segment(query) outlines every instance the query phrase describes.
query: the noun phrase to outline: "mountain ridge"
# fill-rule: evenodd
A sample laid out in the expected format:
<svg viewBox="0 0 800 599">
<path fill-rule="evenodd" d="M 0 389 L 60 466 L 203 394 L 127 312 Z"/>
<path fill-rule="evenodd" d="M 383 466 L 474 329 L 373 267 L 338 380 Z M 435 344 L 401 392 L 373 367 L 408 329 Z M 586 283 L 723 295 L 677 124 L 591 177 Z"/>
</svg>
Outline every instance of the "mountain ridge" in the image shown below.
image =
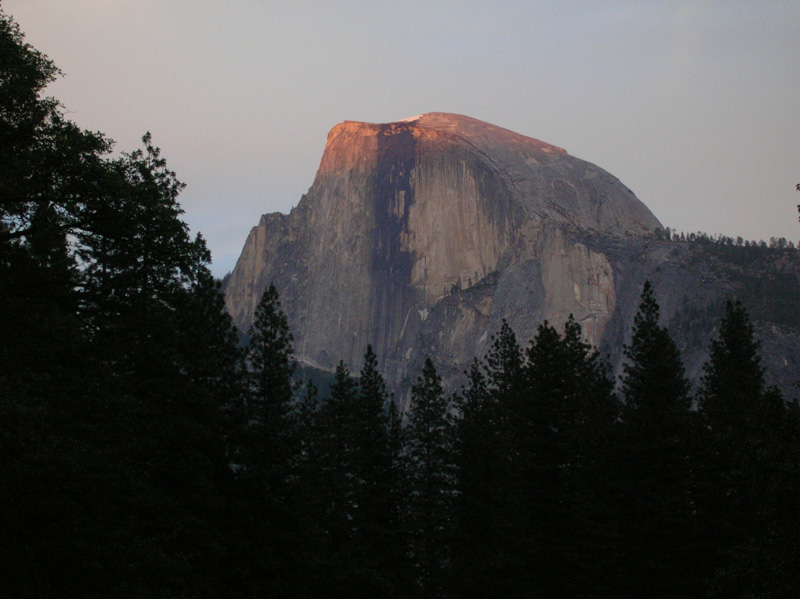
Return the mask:
<svg viewBox="0 0 800 599">
<path fill-rule="evenodd" d="M 560 328 L 571 313 L 583 327 L 587 341 L 601 347 L 610 324 L 616 339 L 632 319 L 632 310 L 645 276 L 666 288 L 669 282 L 659 282 L 659 268 L 667 268 L 672 248 L 656 246 L 655 234 L 664 227 L 642 202 L 613 175 L 550 144 L 462 115 L 432 113 L 384 124 L 345 121 L 331 128 L 313 184 L 289 214 L 265 214 L 249 235 L 226 290 L 226 305 L 239 329 L 246 330 L 262 291 L 273 281 L 278 289 L 295 338 L 295 353 L 300 361 L 330 371 L 341 358 L 357 370 L 367 344 L 372 344 L 391 387 L 399 390 L 426 356 L 432 356 L 449 381 L 455 381 L 473 356 L 482 355 L 503 319 L 514 324 L 521 339 L 528 339 L 544 319 Z M 679 273 L 683 285 L 703 285 Z"/>
</svg>

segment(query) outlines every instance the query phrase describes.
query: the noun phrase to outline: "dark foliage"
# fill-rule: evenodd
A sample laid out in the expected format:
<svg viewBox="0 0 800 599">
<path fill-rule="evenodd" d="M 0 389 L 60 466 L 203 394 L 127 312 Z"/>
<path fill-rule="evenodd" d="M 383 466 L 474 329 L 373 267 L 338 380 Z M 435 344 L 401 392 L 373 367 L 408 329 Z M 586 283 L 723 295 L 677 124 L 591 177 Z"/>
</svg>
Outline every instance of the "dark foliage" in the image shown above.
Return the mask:
<svg viewBox="0 0 800 599">
<path fill-rule="evenodd" d="M 711 341 L 709 362 L 705 365 L 702 385 L 698 397 L 708 448 L 704 481 L 708 494 L 704 497 L 709 523 L 708 534 L 714 538 L 718 566 L 712 586 L 714 596 L 745 597 L 755 594 L 764 597 L 789 597 L 800 585 L 797 557 L 800 540 L 798 462 L 800 455 L 797 404 L 786 404 L 776 389 L 765 387 L 759 352 L 747 314 L 739 302 L 728 301 L 717 339 Z"/>
<path fill-rule="evenodd" d="M 112 160 L 106 156 L 111 146 L 101 135 L 84 131 L 64 119 L 57 101 L 41 97 L 44 85 L 58 73 L 52 63 L 28 45 L 10 18 L 0 13 L 2 107 L 0 111 L 0 312 L 4 315 L 0 356 L 0 452 L 3 462 L 1 511 L 2 557 L 10 573 L 0 583 L 4 596 L 214 596 L 224 547 L 224 501 L 228 471 L 224 440 L 225 415 L 238 393 L 239 363 L 231 322 L 223 310 L 219 289 L 206 267 L 210 258 L 202 238 L 191 239 L 175 198 L 182 187 L 146 135 L 143 149 Z"/>
<path fill-rule="evenodd" d="M 685 377 L 680 354 L 667 330 L 659 325 L 659 308 L 651 285 L 646 281 L 639 310 L 634 320 L 631 343 L 625 347 L 626 362 L 622 382 L 625 403 L 622 414 L 619 482 L 625 493 L 620 499 L 622 557 L 626 570 L 626 587 L 631 595 L 647 594 L 654 597 L 697 596 L 700 583 L 693 570 L 697 563 L 694 514 L 692 492 L 694 471 L 692 446 L 694 415 L 690 410 L 689 386 Z"/>
<path fill-rule="evenodd" d="M 455 491 L 455 476 L 453 460 L 453 433 L 452 418 L 448 410 L 448 401 L 443 392 L 441 381 L 431 360 L 426 358 L 421 374 L 412 388 L 411 406 L 407 434 L 407 453 L 409 476 L 409 500 L 408 531 L 411 556 L 418 593 L 424 597 L 441 595 L 446 577 L 446 568 L 450 561 L 452 504 Z"/>
</svg>

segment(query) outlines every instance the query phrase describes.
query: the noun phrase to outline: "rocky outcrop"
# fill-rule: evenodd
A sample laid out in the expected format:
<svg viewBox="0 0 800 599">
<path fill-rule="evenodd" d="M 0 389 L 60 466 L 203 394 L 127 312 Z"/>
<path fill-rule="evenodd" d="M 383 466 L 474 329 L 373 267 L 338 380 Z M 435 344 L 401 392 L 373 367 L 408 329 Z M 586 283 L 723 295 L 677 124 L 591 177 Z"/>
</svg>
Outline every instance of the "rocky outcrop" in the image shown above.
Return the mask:
<svg viewBox="0 0 800 599">
<path fill-rule="evenodd" d="M 669 270 L 670 250 L 660 249 L 652 234 L 661 225 L 643 203 L 614 176 L 549 144 L 464 116 L 433 112 L 386 125 L 346 121 L 331 129 L 314 183 L 289 215 L 268 214 L 252 229 L 226 289 L 226 304 L 238 327 L 246 331 L 261 293 L 272 280 L 278 289 L 295 338 L 295 353 L 303 363 L 330 370 L 341 358 L 357 371 L 367 344 L 372 344 L 392 387 L 402 389 L 426 355 L 433 357 L 447 379 L 454 381 L 473 357 L 483 354 L 504 318 L 513 326 L 521 340 L 528 340 L 544 319 L 559 327 L 572 313 L 582 325 L 589 343 L 620 347 L 634 314 L 644 277 L 658 278 L 661 265 Z M 685 286 L 698 283 L 683 273 Z"/>
</svg>

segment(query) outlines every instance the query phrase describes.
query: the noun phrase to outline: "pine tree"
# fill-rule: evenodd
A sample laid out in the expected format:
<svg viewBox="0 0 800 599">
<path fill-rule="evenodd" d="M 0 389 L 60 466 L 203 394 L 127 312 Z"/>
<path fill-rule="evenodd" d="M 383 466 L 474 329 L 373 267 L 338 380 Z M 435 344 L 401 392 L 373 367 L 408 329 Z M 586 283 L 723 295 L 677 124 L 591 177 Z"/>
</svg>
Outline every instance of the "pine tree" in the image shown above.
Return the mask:
<svg viewBox="0 0 800 599">
<path fill-rule="evenodd" d="M 727 301 L 725 314 L 720 324 L 718 337 L 712 340 L 699 395 L 699 408 L 706 429 L 708 445 L 705 474 L 707 494 L 701 507 L 708 527 L 710 562 L 717 569 L 712 586 L 714 596 L 743 597 L 756 593 L 765 597 L 796 596 L 800 591 L 800 575 L 796 566 L 800 561 L 800 467 L 799 463 L 800 433 L 796 407 L 785 404 L 778 390 L 766 388 L 759 350 L 747 313 L 739 302 Z"/>
<path fill-rule="evenodd" d="M 706 424 L 711 427 L 719 438 L 729 438 L 738 435 L 753 426 L 752 418 L 757 417 L 764 392 L 764 374 L 759 353 L 759 348 L 746 312 L 741 303 L 728 300 L 725 314 L 720 325 L 719 337 L 711 341 L 709 361 L 704 365 L 702 385 L 699 395 L 700 408 Z"/>
<path fill-rule="evenodd" d="M 387 532 L 388 519 L 393 511 L 391 493 L 391 471 L 392 467 L 391 444 L 389 434 L 389 405 L 392 400 L 388 392 L 383 378 L 378 369 L 377 357 L 368 344 L 359 378 L 359 389 L 352 417 L 351 433 L 355 452 L 354 459 L 354 473 L 362 486 L 358 503 L 359 518 L 363 520 L 364 524 L 358 524 L 362 529 L 362 535 L 370 536 L 374 533 L 377 537 L 370 543 L 374 547 L 381 546 L 380 536 Z"/>
<path fill-rule="evenodd" d="M 455 486 L 453 455 L 453 424 L 439 376 L 429 357 L 424 364 L 422 372 L 413 386 L 407 435 L 408 444 L 409 484 L 409 536 L 411 553 L 420 595 L 427 597 L 438 596 L 442 591 L 446 577 L 446 568 L 450 560 L 451 530 L 452 526 L 451 517 Z"/>
<path fill-rule="evenodd" d="M 15 546 L 27 546 L 24 559 L 2 560 L 22 575 L 3 579 L 0 594 L 19 596 L 75 595 L 170 596 L 180 593 L 198 595 L 216 587 L 226 460 L 222 444 L 221 404 L 231 401 L 236 358 L 229 325 L 206 269 L 210 257 L 202 239 L 191 240 L 176 200 L 182 186 L 147 138 L 145 149 L 113 160 L 106 157 L 112 144 L 100 134 L 84 131 L 65 119 L 58 101 L 43 96 L 44 87 L 59 74 L 52 62 L 27 44 L 15 23 L 0 11 L 0 311 L 3 315 L 0 355 L 0 415 L 8 426 L 0 451 L 11 459 L 0 480 L 3 520 L 25 535 L 13 533 Z"/>
<path fill-rule="evenodd" d="M 407 532 L 409 497 L 410 493 L 409 474 L 406 451 L 407 441 L 403 418 L 394 400 L 390 399 L 388 409 L 388 418 L 387 425 L 389 445 L 389 453 L 391 461 L 390 480 L 391 505 L 387 520 L 388 532 L 391 538 L 387 540 L 388 545 L 384 549 L 382 559 L 390 560 L 389 569 L 394 588 L 392 594 L 397 597 L 406 597 L 411 595 L 411 590 L 414 586 L 413 581 L 409 574 L 413 569 L 409 556 L 409 542 Z"/>
<path fill-rule="evenodd" d="M 248 332 L 250 339 L 247 349 L 247 358 L 251 376 L 251 417 L 277 436 L 283 436 L 293 397 L 293 386 L 292 377 L 295 367 L 292 345 L 293 338 L 288 325 L 288 321 L 280 306 L 278 293 L 274 285 L 270 284 L 258 304 L 254 316 L 254 321 Z"/>
<path fill-rule="evenodd" d="M 520 441 L 524 427 L 521 421 L 527 406 L 525 387 L 523 356 L 515 335 L 509 324 L 504 320 L 482 362 L 474 361 L 468 373 L 468 384 L 458 400 L 462 415 L 457 428 L 458 492 L 456 504 L 456 536 L 454 542 L 454 569 L 451 576 L 452 588 L 457 595 L 490 597 L 522 595 L 533 586 L 531 579 L 532 570 L 525 554 L 529 537 L 528 516 L 523 488 L 523 459 Z"/>
<path fill-rule="evenodd" d="M 292 378 L 295 365 L 288 321 L 280 306 L 279 297 L 274 285 L 270 285 L 258 303 L 246 350 L 246 386 L 242 399 L 235 408 L 233 420 L 241 427 L 231 435 L 232 459 L 235 476 L 229 513 L 230 526 L 224 590 L 228 596 L 248 596 L 261 593 L 279 595 L 296 578 L 302 553 L 301 531 L 304 523 L 297 507 L 292 478 L 298 462 L 299 447 L 293 401 L 294 388 Z"/>
<path fill-rule="evenodd" d="M 378 362 L 371 345 L 368 344 L 359 378 L 359 390 L 354 408 L 352 431 L 355 438 L 354 445 L 359 455 L 355 469 L 360 472 L 359 478 L 365 486 L 364 492 L 365 500 L 385 495 L 389 488 L 384 488 L 388 483 L 391 460 L 389 449 L 389 432 L 388 411 L 391 398 L 386 388 L 385 382 L 378 369 Z"/>
<path fill-rule="evenodd" d="M 325 495 L 328 505 L 326 517 L 328 521 L 334 546 L 343 546 L 348 544 L 350 537 L 350 524 L 356 499 L 356 488 L 352 479 L 354 446 L 350 434 L 350 419 L 358 392 L 358 385 L 344 362 L 340 361 L 335 372 L 335 380 L 331 387 L 331 395 L 325 403 L 321 414 L 323 431 L 323 452 L 321 459 L 325 469 L 324 477 Z"/>
<path fill-rule="evenodd" d="M 179 321 L 178 327 L 182 332 L 178 339 L 180 354 L 186 358 L 186 374 L 191 381 L 209 395 L 211 402 L 223 417 L 219 424 L 223 427 L 221 433 L 223 440 L 228 441 L 231 434 L 241 423 L 235 421 L 235 411 L 244 391 L 243 378 L 244 372 L 243 353 L 238 346 L 236 329 L 224 305 L 224 298 L 220 284 L 205 267 L 197 273 L 195 280 L 185 294 L 176 311 L 176 316 Z M 234 455 L 233 448 L 228 445 L 227 450 L 232 459 Z"/>
<path fill-rule="evenodd" d="M 640 596 L 663 597 L 697 594 L 699 582 L 693 571 L 698 557 L 693 551 L 695 540 L 692 449 L 693 423 L 687 382 L 680 354 L 668 331 L 659 325 L 659 308 L 649 281 L 644 286 L 639 310 L 634 319 L 631 343 L 624 348 L 626 362 L 623 368 L 622 386 L 625 403 L 622 414 L 625 446 L 622 458 L 625 495 L 621 500 L 622 560 L 629 593 Z"/>
<path fill-rule="evenodd" d="M 503 320 L 500 330 L 492 339 L 492 344 L 484 359 L 485 369 L 486 409 L 485 413 L 493 429 L 493 437 L 496 443 L 494 450 L 502 462 L 498 465 L 506 478 L 512 494 L 519 490 L 520 444 L 519 439 L 524 427 L 524 415 L 528 407 L 524 376 L 523 355 L 515 334 L 508 323 Z"/>
<path fill-rule="evenodd" d="M 456 399 L 460 414 L 456 424 L 455 455 L 457 490 L 454 506 L 453 566 L 449 578 L 449 589 L 454 597 L 483 597 L 512 596 L 521 560 L 514 544 L 510 542 L 519 532 L 514 518 L 516 506 L 512 504 L 509 489 L 515 484 L 509 469 L 507 420 L 503 411 L 509 408 L 493 398 L 488 387 L 484 363 L 474 359 L 467 373 L 467 383 Z"/>
<path fill-rule="evenodd" d="M 509 324 L 503 319 L 501 328 L 497 334 L 492 336 L 492 344 L 488 353 L 485 358 L 487 386 L 493 403 L 510 406 L 516 402 L 522 401 L 520 397 L 524 386 L 523 381 L 523 356 L 515 335 Z M 499 416 L 508 411 L 499 408 Z"/>
<path fill-rule="evenodd" d="M 336 596 L 352 592 L 360 565 L 351 553 L 355 547 L 352 524 L 358 486 L 351 476 L 353 447 L 349 440 L 348 423 L 358 392 L 358 386 L 345 363 L 340 361 L 337 365 L 329 396 L 322 400 L 314 418 L 308 455 L 298 481 L 303 486 L 302 505 L 314 536 L 307 542 L 307 550 L 304 559 L 306 566 L 301 583 L 311 596 Z"/>
<path fill-rule="evenodd" d="M 566 525 L 574 536 L 570 542 L 568 533 L 560 539 L 565 558 L 566 572 L 563 580 L 567 595 L 617 596 L 618 588 L 612 574 L 615 564 L 619 561 L 616 519 L 612 498 L 617 491 L 613 482 L 614 461 L 613 438 L 621 407 L 614 392 L 608 364 L 596 350 L 583 341 L 581 326 L 570 316 L 564 328 L 562 345 L 566 362 L 569 366 L 568 385 L 570 399 L 565 402 L 571 414 L 567 417 L 563 435 L 568 461 L 565 470 L 567 495 L 573 499 L 564 502 L 572 507 L 572 514 Z"/>
<path fill-rule="evenodd" d="M 626 362 L 623 368 L 624 374 L 622 380 L 625 408 L 624 413 L 626 421 L 641 421 L 644 426 L 660 426 L 663 421 L 662 415 L 686 413 L 690 404 L 688 382 L 685 377 L 680 352 L 666 329 L 659 325 L 660 312 L 651 284 L 646 280 L 638 312 L 634 318 L 631 343 L 623 348 Z"/>
<path fill-rule="evenodd" d="M 354 538 L 368 576 L 357 585 L 361 592 L 371 596 L 388 596 L 395 593 L 409 573 L 403 567 L 405 563 L 405 545 L 400 530 L 400 512 L 403 495 L 396 467 L 397 454 L 393 444 L 390 418 L 399 418 L 389 410 L 395 402 L 388 392 L 383 378 L 378 369 L 377 357 L 368 344 L 359 378 L 359 390 L 350 428 L 354 449 L 353 462 L 355 478 L 360 484 L 353 523 L 356 533 Z"/>
<path fill-rule="evenodd" d="M 309 468 L 306 473 L 320 482 L 316 492 L 322 495 L 324 503 L 318 513 L 324 528 L 328 531 L 324 557 L 320 562 L 328 562 L 329 574 L 320 582 L 316 592 L 355 596 L 387 596 L 392 594 L 397 582 L 397 571 L 403 556 L 403 545 L 399 542 L 397 504 L 399 498 L 395 492 L 392 449 L 389 427 L 389 395 L 372 348 L 368 345 L 358 383 L 353 379 L 344 363 L 340 362 L 331 391 L 319 415 L 320 442 L 315 459 L 319 468 Z"/>
<path fill-rule="evenodd" d="M 519 442 L 522 483 L 530 528 L 526 545 L 532 569 L 538 573 L 537 588 L 546 595 L 566 596 L 592 589 L 592 593 L 600 594 L 605 574 L 602 564 L 612 561 L 612 544 L 609 532 L 611 515 L 607 505 L 602 504 L 608 469 L 605 448 L 618 411 L 606 367 L 582 339 L 581 328 L 570 315 L 563 338 L 546 322 L 540 326 L 526 353 L 525 372 L 527 399 L 523 412 L 515 416 L 522 425 Z"/>
</svg>

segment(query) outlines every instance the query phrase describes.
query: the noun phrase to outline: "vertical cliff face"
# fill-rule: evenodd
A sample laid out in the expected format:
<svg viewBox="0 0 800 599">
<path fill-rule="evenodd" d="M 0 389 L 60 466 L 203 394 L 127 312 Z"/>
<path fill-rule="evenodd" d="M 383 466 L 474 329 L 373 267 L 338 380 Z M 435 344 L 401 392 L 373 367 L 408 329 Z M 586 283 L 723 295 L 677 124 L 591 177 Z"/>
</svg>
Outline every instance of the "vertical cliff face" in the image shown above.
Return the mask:
<svg viewBox="0 0 800 599">
<path fill-rule="evenodd" d="M 582 238 L 646 236 L 660 225 L 646 207 L 612 175 L 549 144 L 464 116 L 434 113 L 387 124 L 344 122 L 331 130 L 313 186 L 289 215 L 267 214 L 250 234 L 228 284 L 225 301 L 237 325 L 246 331 L 259 297 L 271 280 L 277 285 L 295 337 L 295 351 L 300 360 L 330 370 L 340 358 L 357 370 L 366 345 L 371 342 L 393 384 L 403 379 L 405 366 L 425 353 L 435 352 L 440 362 L 457 368 L 483 349 L 503 318 L 521 326 L 523 335 L 545 319 L 559 325 L 572 313 L 584 325 L 588 340 L 599 343 L 616 303 L 615 267 L 603 253 Z"/>
</svg>

